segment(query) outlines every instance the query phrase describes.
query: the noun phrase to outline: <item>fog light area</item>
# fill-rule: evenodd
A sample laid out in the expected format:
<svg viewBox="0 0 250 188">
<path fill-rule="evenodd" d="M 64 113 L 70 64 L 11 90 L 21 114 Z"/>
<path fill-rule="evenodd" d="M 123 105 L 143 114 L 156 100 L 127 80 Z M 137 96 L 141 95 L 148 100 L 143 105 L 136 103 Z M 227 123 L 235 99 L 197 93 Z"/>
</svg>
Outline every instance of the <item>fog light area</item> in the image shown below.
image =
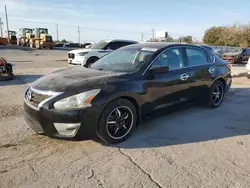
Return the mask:
<svg viewBox="0 0 250 188">
<path fill-rule="evenodd" d="M 68 124 L 64 123 L 54 123 L 54 125 L 58 133 L 59 134 L 63 136 L 69 137 L 73 137 L 75 136 L 77 132 L 80 127 L 81 124 L 79 123 L 72 123 Z"/>
</svg>

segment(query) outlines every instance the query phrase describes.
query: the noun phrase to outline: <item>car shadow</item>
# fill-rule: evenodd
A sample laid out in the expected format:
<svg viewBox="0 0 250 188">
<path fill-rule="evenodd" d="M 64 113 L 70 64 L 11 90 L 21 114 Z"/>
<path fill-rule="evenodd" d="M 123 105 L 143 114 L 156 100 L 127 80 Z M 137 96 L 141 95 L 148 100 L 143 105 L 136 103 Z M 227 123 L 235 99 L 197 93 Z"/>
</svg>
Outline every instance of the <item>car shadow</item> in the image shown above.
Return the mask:
<svg viewBox="0 0 250 188">
<path fill-rule="evenodd" d="M 44 75 L 15 75 L 11 80 L 1 81 L 0 82 L 0 87 L 3 86 L 17 85 L 28 84 L 33 82 L 42 76 Z"/>
<path fill-rule="evenodd" d="M 117 145 L 107 145 L 110 147 L 117 147 L 129 149 L 142 148 L 152 148 L 177 145 L 210 141 L 215 141 L 226 138 L 242 135 L 246 135 L 250 133 L 250 128 L 249 124 L 250 116 L 246 109 L 247 103 L 250 104 L 250 99 L 246 102 L 246 98 L 241 97 L 241 88 L 237 89 L 233 89 L 225 98 L 224 101 L 220 107 L 216 109 L 212 109 L 202 106 L 192 106 L 164 115 L 149 119 L 141 124 L 132 135 L 132 136 L 125 141 Z M 244 94 L 250 93 L 250 89 L 244 89 Z M 235 98 L 237 94 L 239 97 Z"/>
</svg>

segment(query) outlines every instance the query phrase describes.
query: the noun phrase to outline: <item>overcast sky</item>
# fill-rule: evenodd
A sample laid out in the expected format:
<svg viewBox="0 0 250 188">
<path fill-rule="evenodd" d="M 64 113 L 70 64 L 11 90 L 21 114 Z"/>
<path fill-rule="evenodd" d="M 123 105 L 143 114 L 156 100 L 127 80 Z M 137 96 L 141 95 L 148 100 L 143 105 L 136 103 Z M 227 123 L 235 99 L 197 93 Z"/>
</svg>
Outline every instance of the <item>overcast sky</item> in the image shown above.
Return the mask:
<svg viewBox="0 0 250 188">
<path fill-rule="evenodd" d="M 4 10 L 4 5 L 7 5 L 9 18 L 9 26 L 10 30 L 17 30 L 23 27 L 28 27 L 32 28 L 39 27 L 47 27 L 55 40 L 56 38 L 56 24 L 59 24 L 59 39 L 65 38 L 74 41 L 78 40 L 77 26 L 81 26 L 81 41 L 98 41 L 104 39 L 113 39 L 118 38 L 136 40 L 141 41 L 141 33 L 144 33 L 144 39 L 149 39 L 152 35 L 152 27 L 156 31 L 160 31 L 164 30 L 168 31 L 170 35 L 176 38 L 183 35 L 191 35 L 200 40 L 202 39 L 205 30 L 212 26 L 228 25 L 238 22 L 245 24 L 249 22 L 248 10 L 250 6 L 249 0 L 192 0 L 100 0 L 45 0 L 41 1 L 37 0 L 0 0 L 0 18 L 2 18 L 4 23 L 4 29 L 6 29 Z"/>
</svg>

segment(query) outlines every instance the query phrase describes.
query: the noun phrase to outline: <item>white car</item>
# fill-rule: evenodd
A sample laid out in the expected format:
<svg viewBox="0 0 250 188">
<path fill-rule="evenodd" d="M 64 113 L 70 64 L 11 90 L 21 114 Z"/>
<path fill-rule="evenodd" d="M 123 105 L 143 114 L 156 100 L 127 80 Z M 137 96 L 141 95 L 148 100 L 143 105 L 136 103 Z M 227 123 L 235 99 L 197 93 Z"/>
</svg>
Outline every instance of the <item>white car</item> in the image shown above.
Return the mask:
<svg viewBox="0 0 250 188">
<path fill-rule="evenodd" d="M 119 48 L 124 46 L 139 43 L 135 41 L 123 40 L 113 40 L 111 41 L 101 41 L 98 43 L 94 44 L 91 48 L 87 49 L 81 49 L 73 50 L 68 53 L 68 61 L 69 65 L 80 65 L 86 67 L 88 67 L 96 61 L 105 55 Z"/>
<path fill-rule="evenodd" d="M 250 80 L 250 59 L 249 57 L 248 62 L 246 65 L 247 74 L 247 78 L 249 78 Z"/>
</svg>

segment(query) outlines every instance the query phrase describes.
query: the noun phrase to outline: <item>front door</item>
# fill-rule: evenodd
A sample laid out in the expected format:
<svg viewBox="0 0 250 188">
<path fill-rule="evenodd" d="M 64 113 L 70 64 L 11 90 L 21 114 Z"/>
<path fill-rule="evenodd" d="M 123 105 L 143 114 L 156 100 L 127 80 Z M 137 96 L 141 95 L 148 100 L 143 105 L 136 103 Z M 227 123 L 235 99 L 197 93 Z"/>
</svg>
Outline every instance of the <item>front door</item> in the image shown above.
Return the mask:
<svg viewBox="0 0 250 188">
<path fill-rule="evenodd" d="M 169 71 L 165 72 L 153 72 L 148 69 L 145 75 L 147 77 L 145 83 L 144 87 L 147 92 L 147 101 L 150 101 L 152 109 L 150 110 L 155 110 L 170 106 L 177 103 L 187 100 L 188 96 L 187 92 L 189 88 L 189 76 L 188 69 L 185 63 L 183 53 L 183 48 L 171 48 L 166 50 L 159 55 L 154 61 L 151 68 L 164 66 L 168 66 Z"/>
</svg>

